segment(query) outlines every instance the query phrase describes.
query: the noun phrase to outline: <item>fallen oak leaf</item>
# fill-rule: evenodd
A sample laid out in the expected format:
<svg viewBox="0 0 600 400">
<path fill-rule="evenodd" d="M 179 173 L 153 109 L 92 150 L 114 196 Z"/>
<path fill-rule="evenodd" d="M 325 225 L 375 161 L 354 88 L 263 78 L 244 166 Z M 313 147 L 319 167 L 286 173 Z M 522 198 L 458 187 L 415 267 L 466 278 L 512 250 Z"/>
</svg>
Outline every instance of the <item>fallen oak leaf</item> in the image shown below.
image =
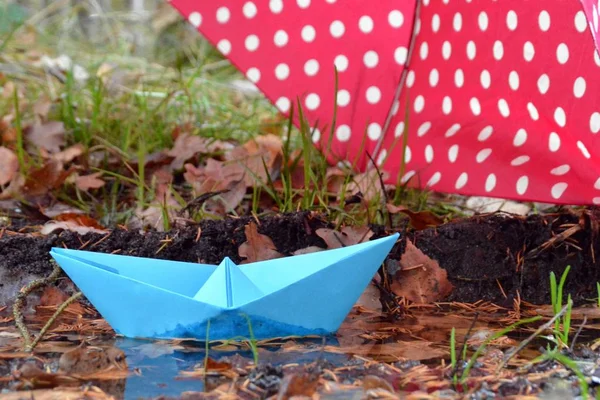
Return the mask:
<svg viewBox="0 0 600 400">
<path fill-rule="evenodd" d="M 53 159 L 48 159 L 42 167 L 35 169 L 29 173 L 22 188 L 23 194 L 30 196 L 42 196 L 46 194 L 50 191 L 59 187 L 63 184 L 66 179 L 75 169 L 72 167 L 68 170 L 64 170 L 63 163 Z"/>
<path fill-rule="evenodd" d="M 12 181 L 16 175 L 19 167 L 18 159 L 15 153 L 11 150 L 5 147 L 0 146 L 0 185 L 5 185 Z"/>
<path fill-rule="evenodd" d="M 325 241 L 328 249 L 333 249 L 350 246 L 360 243 L 367 242 L 374 234 L 368 226 L 360 227 L 345 226 L 339 231 L 327 228 L 319 228 L 314 232 Z"/>
<path fill-rule="evenodd" d="M 106 183 L 104 180 L 100 179 L 102 172 L 98 172 L 87 175 L 79 176 L 75 177 L 75 184 L 78 189 L 83 191 L 87 191 L 90 189 L 97 189 L 103 187 Z"/>
<path fill-rule="evenodd" d="M 55 160 L 66 164 L 72 161 L 76 158 L 83 154 L 85 149 L 84 145 L 79 143 L 69 147 L 59 152 L 52 155 L 51 157 Z"/>
<path fill-rule="evenodd" d="M 447 278 L 447 271 L 440 267 L 438 262 L 432 259 L 426 255 L 409 240 L 407 238 L 406 248 L 400 260 L 401 267 L 394 275 L 391 287 L 392 292 L 413 302 L 419 304 L 431 303 L 442 300 L 452 292 L 453 286 Z"/>
<path fill-rule="evenodd" d="M 267 236 L 259 233 L 255 222 L 252 221 L 246 225 L 244 229 L 246 237 L 246 242 L 242 243 L 239 248 L 238 251 L 239 256 L 246 259 L 241 264 L 280 258 L 284 256 L 278 252 L 272 240 Z"/>
<path fill-rule="evenodd" d="M 212 153 L 219 150 L 225 149 L 229 146 L 226 143 L 216 140 L 209 139 L 195 135 L 192 135 L 186 132 L 178 135 L 175 141 L 172 149 L 167 152 L 167 155 L 174 158 L 171 164 L 171 170 L 180 170 L 184 165 L 184 163 L 192 158 L 197 154 L 201 154 Z"/>
<path fill-rule="evenodd" d="M 72 213 L 65 213 L 57 216 L 43 225 L 40 231 L 42 235 L 47 235 L 59 229 L 73 231 L 82 235 L 91 232 L 104 234 L 110 232 L 97 222 L 97 221 L 90 217 L 82 214 Z"/>
<path fill-rule="evenodd" d="M 386 207 L 389 213 L 393 214 L 402 213 L 408 216 L 410 220 L 412 226 L 417 230 L 421 230 L 425 229 L 429 227 L 433 227 L 438 226 L 444 223 L 444 220 L 440 217 L 429 211 L 414 212 L 403 206 L 396 206 L 392 204 L 388 203 Z"/>
<path fill-rule="evenodd" d="M 24 129 L 24 133 L 29 142 L 39 148 L 44 149 L 51 153 L 55 153 L 59 152 L 61 147 L 65 145 L 66 141 L 64 136 L 65 132 L 64 122 L 50 121 L 43 124 L 38 124 L 32 125 Z"/>
</svg>

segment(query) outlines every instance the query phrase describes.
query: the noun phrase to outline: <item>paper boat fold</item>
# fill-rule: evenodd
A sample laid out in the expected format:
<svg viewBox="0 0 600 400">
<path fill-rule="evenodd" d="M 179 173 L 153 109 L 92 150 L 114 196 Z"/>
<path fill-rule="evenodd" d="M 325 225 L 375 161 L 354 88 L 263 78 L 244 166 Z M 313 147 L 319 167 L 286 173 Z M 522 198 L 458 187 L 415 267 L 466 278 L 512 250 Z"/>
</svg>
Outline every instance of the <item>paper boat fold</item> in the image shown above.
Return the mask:
<svg viewBox="0 0 600 400">
<path fill-rule="evenodd" d="M 277 337 L 331 334 L 337 330 L 380 266 L 398 238 L 398 233 L 387 237 L 343 248 L 246 264 L 239 266 L 227 257 L 218 266 L 57 248 L 51 249 L 51 255 L 118 334 L 130 337 L 161 338 L 194 338 L 202 340 L 222 340 L 250 336 L 250 327 L 256 339 Z"/>
</svg>

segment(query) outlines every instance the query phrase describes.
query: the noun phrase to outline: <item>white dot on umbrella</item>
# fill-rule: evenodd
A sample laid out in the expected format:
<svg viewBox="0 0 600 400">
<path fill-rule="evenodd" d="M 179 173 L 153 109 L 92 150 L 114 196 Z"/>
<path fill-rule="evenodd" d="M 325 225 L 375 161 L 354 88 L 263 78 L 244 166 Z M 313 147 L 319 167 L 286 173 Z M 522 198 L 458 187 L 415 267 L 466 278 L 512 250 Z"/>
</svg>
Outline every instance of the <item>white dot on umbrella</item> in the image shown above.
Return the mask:
<svg viewBox="0 0 600 400">
<path fill-rule="evenodd" d="M 592 22 L 591 24 L 590 22 L 590 27 L 593 28 L 593 32 L 598 32 L 599 23 L 598 25 L 599 20 L 598 15 L 598 11 L 595 4 L 593 5 Z"/>
<path fill-rule="evenodd" d="M 535 55 L 535 48 L 532 42 L 528 41 L 524 43 L 523 50 L 523 55 L 524 59 L 528 62 L 532 61 Z"/>
<path fill-rule="evenodd" d="M 348 60 L 346 56 L 342 55 L 338 55 L 334 60 L 334 64 L 336 68 L 339 72 L 344 72 L 348 67 Z"/>
<path fill-rule="evenodd" d="M 351 130 L 349 126 L 347 125 L 340 125 L 336 130 L 336 138 L 341 142 L 347 142 L 350 138 L 351 134 Z"/>
<path fill-rule="evenodd" d="M 438 32 L 438 31 L 440 27 L 440 18 L 438 14 L 434 14 L 432 18 L 431 27 L 432 25 L 432 30 L 434 33 Z"/>
<path fill-rule="evenodd" d="M 289 109 L 291 105 L 290 101 L 288 98 L 284 97 L 280 97 L 276 102 L 276 107 L 282 112 L 287 112 Z"/>
<path fill-rule="evenodd" d="M 548 92 L 550 84 L 550 80 L 548 75 L 546 74 L 542 74 L 539 78 L 537 82 L 538 89 L 541 94 L 545 94 Z"/>
<path fill-rule="evenodd" d="M 516 12 L 512 10 L 511 10 L 507 13 L 506 22 L 507 26 L 510 30 L 514 30 L 517 28 L 518 22 L 518 18 Z"/>
<path fill-rule="evenodd" d="M 451 45 L 449 41 L 444 41 L 443 45 L 442 46 L 442 55 L 445 60 L 447 60 L 450 58 L 451 54 L 451 49 L 452 49 Z"/>
<path fill-rule="evenodd" d="M 570 171 L 570 167 L 568 164 L 564 164 L 554 168 L 550 171 L 551 174 L 556 176 L 560 176 L 564 175 Z"/>
<path fill-rule="evenodd" d="M 249 68 L 246 73 L 246 76 L 251 82 L 256 83 L 260 80 L 260 76 L 261 76 L 259 69 L 252 67 L 253 68 Z"/>
<path fill-rule="evenodd" d="M 493 49 L 493 55 L 495 59 L 499 61 L 500 60 L 503 58 L 504 53 L 504 49 L 503 44 L 501 41 L 497 40 L 494 42 Z"/>
<path fill-rule="evenodd" d="M 484 11 L 483 11 L 479 14 L 478 19 L 478 24 L 481 31 L 486 31 L 488 27 L 489 21 L 487 13 Z"/>
<path fill-rule="evenodd" d="M 394 28 L 399 28 L 403 25 L 404 21 L 404 17 L 401 11 L 397 10 L 392 10 L 388 15 L 388 21 L 390 25 Z"/>
<path fill-rule="evenodd" d="M 374 141 L 378 140 L 381 136 L 382 130 L 381 126 L 377 123 L 372 123 L 368 125 L 367 130 L 367 134 L 369 138 L 370 139 Z"/>
<path fill-rule="evenodd" d="M 362 16 L 359 20 L 359 29 L 364 33 L 370 33 L 373 29 L 374 25 L 373 20 L 370 16 Z"/>
<path fill-rule="evenodd" d="M 406 86 L 410 88 L 411 87 L 414 85 L 415 79 L 415 74 L 414 70 L 410 70 L 406 78 Z"/>
<path fill-rule="evenodd" d="M 333 21 L 330 25 L 330 31 L 331 35 L 335 38 L 339 38 L 343 36 L 345 32 L 345 27 L 342 21 L 336 20 L 337 21 Z"/>
<path fill-rule="evenodd" d="M 430 129 L 432 125 L 432 123 L 428 121 L 420 125 L 417 131 L 418 138 L 419 137 L 421 137 L 425 135 Z"/>
<path fill-rule="evenodd" d="M 219 23 L 223 24 L 228 22 L 230 18 L 230 12 L 228 8 L 226 7 L 221 7 L 217 9 L 216 14 L 216 19 Z"/>
<path fill-rule="evenodd" d="M 421 20 L 419 17 L 415 23 L 414 31 L 414 35 L 418 35 L 420 31 L 421 25 Z"/>
<path fill-rule="evenodd" d="M 557 124 L 562 127 L 565 127 L 566 123 L 566 115 L 564 109 L 558 106 L 555 110 L 554 115 L 554 119 Z"/>
<path fill-rule="evenodd" d="M 312 136 L 312 141 L 313 143 L 317 143 L 319 142 L 321 137 L 321 133 L 319 129 L 315 128 L 313 131 Z"/>
<path fill-rule="evenodd" d="M 408 51 L 406 47 L 400 46 L 394 51 L 394 58 L 397 64 L 403 65 L 406 63 Z"/>
<path fill-rule="evenodd" d="M 455 72 L 455 85 L 460 88 L 461 87 L 463 86 L 464 82 L 464 74 L 462 70 L 463 69 L 457 69 Z"/>
<path fill-rule="evenodd" d="M 550 23 L 551 23 L 549 14 L 546 10 L 542 10 L 544 11 L 541 11 L 538 17 L 538 23 L 541 30 L 545 32 L 550 28 Z"/>
<path fill-rule="evenodd" d="M 577 141 L 577 146 L 583 155 L 586 159 L 590 159 L 591 157 L 591 156 L 588 150 L 585 145 L 581 141 Z"/>
<path fill-rule="evenodd" d="M 455 188 L 458 189 L 459 189 L 463 188 L 466 184 L 468 180 L 468 174 L 465 172 L 463 172 L 458 178 L 455 184 Z"/>
<path fill-rule="evenodd" d="M 245 40 L 245 46 L 247 50 L 252 52 L 258 49 L 259 45 L 259 40 L 258 36 L 254 35 L 249 35 Z"/>
<path fill-rule="evenodd" d="M 598 178 L 595 183 L 594 185 L 594 189 L 599 190 L 600 190 L 600 178 Z"/>
<path fill-rule="evenodd" d="M 491 155 L 492 151 L 492 149 L 490 148 L 486 148 L 479 151 L 476 156 L 476 160 L 478 163 L 482 163 L 483 162 Z"/>
<path fill-rule="evenodd" d="M 448 158 L 451 163 L 454 163 L 457 159 L 459 150 L 459 146 L 456 144 L 455 144 L 451 146 L 448 151 Z"/>
<path fill-rule="evenodd" d="M 593 134 L 597 134 L 600 130 L 600 112 L 595 112 L 591 115 L 589 124 L 590 126 L 590 130 Z"/>
<path fill-rule="evenodd" d="M 517 181 L 516 186 L 516 190 L 519 195 L 523 195 L 527 190 L 529 184 L 529 180 L 527 176 L 521 176 Z"/>
<path fill-rule="evenodd" d="M 456 123 L 455 123 L 445 132 L 444 136 L 447 138 L 449 138 L 453 136 L 460 130 L 461 126 L 460 124 Z"/>
<path fill-rule="evenodd" d="M 279 30 L 275 33 L 274 38 L 274 42 L 277 47 L 281 47 L 285 46 L 288 42 L 288 34 L 283 30 Z"/>
<path fill-rule="evenodd" d="M 420 47 L 419 54 L 421 59 L 424 60 L 427 58 L 428 54 L 429 47 L 427 42 L 423 42 Z"/>
<path fill-rule="evenodd" d="M 257 8 L 255 4 L 253 2 L 249 1 L 244 4 L 243 9 L 243 13 L 245 17 L 250 19 L 256 16 L 257 12 Z"/>
<path fill-rule="evenodd" d="M 369 68 L 373 68 L 377 65 L 379 61 L 379 57 L 377 53 L 374 51 L 370 50 L 365 53 L 363 57 L 363 61 L 366 67 Z"/>
<path fill-rule="evenodd" d="M 306 42 L 311 42 L 315 39 L 316 35 L 316 32 L 313 26 L 309 25 L 307 25 L 303 27 L 301 31 L 301 35 L 302 39 Z"/>
<path fill-rule="evenodd" d="M 484 89 L 488 89 L 490 87 L 491 83 L 491 76 L 488 70 L 483 70 L 480 75 L 480 80 L 481 84 Z"/>
<path fill-rule="evenodd" d="M 408 145 L 403 149 L 404 151 L 404 161 L 405 163 L 409 163 L 411 161 L 412 157 L 412 152 L 409 146 Z"/>
<path fill-rule="evenodd" d="M 230 41 L 226 39 L 221 39 L 217 44 L 217 49 L 224 55 L 228 55 L 231 51 L 231 45 Z"/>
<path fill-rule="evenodd" d="M 506 118 L 510 115 L 510 110 L 507 101 L 504 99 L 500 99 L 498 102 L 498 108 L 501 115 Z"/>
<path fill-rule="evenodd" d="M 485 183 L 485 188 L 486 192 L 490 192 L 495 188 L 496 184 L 496 178 L 495 174 L 492 173 L 488 175 L 488 176 Z"/>
<path fill-rule="evenodd" d="M 434 153 L 433 148 L 431 145 L 427 145 L 425 148 L 425 158 L 426 162 L 430 163 L 433 161 L 434 157 Z"/>
<path fill-rule="evenodd" d="M 476 47 L 475 42 L 471 40 L 467 44 L 466 50 L 467 56 L 469 60 L 473 60 L 475 58 L 476 54 Z"/>
<path fill-rule="evenodd" d="M 533 103 L 529 102 L 527 105 L 527 108 L 531 118 L 533 119 L 531 120 L 537 121 L 539 118 L 539 114 L 537 109 Z"/>
<path fill-rule="evenodd" d="M 493 127 L 491 126 L 485 126 L 480 132 L 478 136 L 478 141 L 482 142 L 487 140 L 492 135 L 493 131 Z"/>
<path fill-rule="evenodd" d="M 344 107 L 348 105 L 350 101 L 350 93 L 346 90 L 343 89 L 338 91 L 337 96 L 337 105 L 341 107 Z"/>
<path fill-rule="evenodd" d="M 516 147 L 522 146 L 527 140 L 528 135 L 527 134 L 526 130 L 522 128 L 520 128 L 515 135 L 514 139 L 513 140 L 513 145 Z"/>
<path fill-rule="evenodd" d="M 395 138 L 401 137 L 403 133 L 405 128 L 405 123 L 402 121 L 398 123 L 395 128 L 394 133 Z"/>
<path fill-rule="evenodd" d="M 600 205 L 600 197 L 594 197 L 592 200 L 593 204 L 598 205 Z"/>
<path fill-rule="evenodd" d="M 317 74 L 319 70 L 319 64 L 317 60 L 313 59 L 311 59 L 306 62 L 304 66 L 304 70 L 305 74 L 309 76 L 313 76 Z"/>
<path fill-rule="evenodd" d="M 410 180 L 416 173 L 414 170 L 410 170 L 412 171 L 408 171 L 401 179 L 401 183 L 404 184 Z"/>
<path fill-rule="evenodd" d="M 200 13 L 196 12 L 191 12 L 188 17 L 188 21 L 195 27 L 197 28 L 201 25 L 202 21 L 202 17 Z"/>
<path fill-rule="evenodd" d="M 441 173 L 439 172 L 435 172 L 429 180 L 426 185 L 428 187 L 434 186 L 436 184 L 440 181 L 441 177 Z"/>
<path fill-rule="evenodd" d="M 310 0 L 297 0 L 297 3 L 300 8 L 304 9 L 309 7 L 311 2 Z"/>
<path fill-rule="evenodd" d="M 510 86 L 512 90 L 517 90 L 519 87 L 520 82 L 518 73 L 515 71 L 511 71 L 509 75 L 509 86 Z"/>
<path fill-rule="evenodd" d="M 575 80 L 574 84 L 573 89 L 574 96 L 577 98 L 581 98 L 585 94 L 586 88 L 586 82 L 584 78 L 583 77 L 579 77 Z"/>
<path fill-rule="evenodd" d="M 396 115 L 398 113 L 400 104 L 398 100 L 395 100 L 392 107 L 392 115 Z"/>
<path fill-rule="evenodd" d="M 473 97 L 469 102 L 472 113 L 476 116 L 480 115 L 481 111 L 481 106 L 479 101 L 477 98 Z"/>
<path fill-rule="evenodd" d="M 559 182 L 552 186 L 551 190 L 551 194 L 554 199 L 559 199 L 563 194 L 567 188 L 568 184 L 564 182 Z"/>
<path fill-rule="evenodd" d="M 518 166 L 522 165 L 526 163 L 530 160 L 530 157 L 526 155 L 522 155 L 515 158 L 511 161 L 511 166 Z"/>
<path fill-rule="evenodd" d="M 269 5 L 270 11 L 276 14 L 280 13 L 283 9 L 283 1 L 281 0 L 270 0 Z"/>
<path fill-rule="evenodd" d="M 414 109 L 416 113 L 421 113 L 419 112 L 423 111 L 425 104 L 425 100 L 423 96 L 422 95 L 418 95 L 415 100 L 414 105 Z"/>
<path fill-rule="evenodd" d="M 594 53 L 594 60 L 597 66 L 600 67 L 600 56 L 597 50 L 595 48 Z"/>
<path fill-rule="evenodd" d="M 450 97 L 449 96 L 445 96 L 443 99 L 442 104 L 442 110 L 444 114 L 449 115 L 452 110 L 452 101 Z"/>
<path fill-rule="evenodd" d="M 387 156 L 387 150 L 385 149 L 383 149 L 380 153 L 377 158 L 376 163 L 379 167 L 386 160 Z"/>
<path fill-rule="evenodd" d="M 556 52 L 556 56 L 558 61 L 560 64 L 564 64 L 568 61 L 569 57 L 569 50 L 568 46 L 564 43 L 561 43 L 557 48 Z"/>
<path fill-rule="evenodd" d="M 429 77 L 429 82 L 431 87 L 435 87 L 438 84 L 439 80 L 439 73 L 437 69 L 433 68 L 430 72 Z"/>
<path fill-rule="evenodd" d="M 458 12 L 456 13 L 455 14 L 453 20 L 453 29 L 457 32 L 459 32 L 461 30 L 462 26 L 462 15 Z"/>
<path fill-rule="evenodd" d="M 587 25 L 587 21 L 584 10 L 579 10 L 581 11 L 578 11 L 575 17 L 575 26 L 578 32 L 582 33 L 586 31 Z"/>
<path fill-rule="evenodd" d="M 275 74 L 278 80 L 286 80 L 289 76 L 290 70 L 288 65 L 284 63 L 281 63 L 276 66 L 275 70 Z"/>
<path fill-rule="evenodd" d="M 549 136 L 548 142 L 548 146 L 550 151 L 555 152 L 559 150 L 561 145 L 561 140 L 559 135 L 555 132 L 551 132 Z"/>
<path fill-rule="evenodd" d="M 379 88 L 375 86 L 370 86 L 366 91 L 366 98 L 369 103 L 374 104 L 378 103 L 380 101 L 381 97 L 381 92 Z"/>
<path fill-rule="evenodd" d="M 310 93 L 312 94 L 307 95 L 305 100 L 305 104 L 308 109 L 310 110 L 314 110 L 318 108 L 320 104 L 320 99 L 319 95 L 315 93 Z"/>
</svg>

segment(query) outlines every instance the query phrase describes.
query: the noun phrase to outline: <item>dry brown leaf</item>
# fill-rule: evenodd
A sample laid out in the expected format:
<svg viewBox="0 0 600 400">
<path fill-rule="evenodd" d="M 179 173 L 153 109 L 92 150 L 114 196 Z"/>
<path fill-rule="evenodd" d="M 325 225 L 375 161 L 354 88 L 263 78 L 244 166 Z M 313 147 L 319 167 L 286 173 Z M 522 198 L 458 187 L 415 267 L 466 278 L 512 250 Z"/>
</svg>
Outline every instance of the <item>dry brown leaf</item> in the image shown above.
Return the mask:
<svg viewBox="0 0 600 400">
<path fill-rule="evenodd" d="M 26 179 L 22 189 L 23 193 L 29 196 L 41 196 L 46 194 L 50 191 L 61 186 L 65 180 L 74 170 L 73 167 L 65 171 L 62 163 L 56 160 L 50 159 L 41 167 L 31 171 Z"/>
<path fill-rule="evenodd" d="M 246 142 L 243 146 L 237 147 L 225 155 L 228 161 L 233 161 L 239 165 L 244 173 L 244 180 L 247 186 L 251 187 L 257 185 L 268 183 L 268 177 L 275 181 L 281 169 L 283 158 L 283 145 L 280 137 L 270 134 L 258 136 Z"/>
<path fill-rule="evenodd" d="M 447 278 L 447 271 L 440 267 L 438 262 L 427 256 L 420 250 L 409 240 L 407 240 L 406 249 L 400 260 L 401 268 L 394 276 L 394 280 L 391 285 L 391 290 L 397 295 L 405 298 L 415 303 L 430 303 L 442 300 L 452 292 L 453 287 Z"/>
<path fill-rule="evenodd" d="M 157 170 L 152 174 L 151 179 L 155 187 L 155 199 L 146 209 L 138 208 L 135 213 L 138 221 L 134 220 L 130 225 L 135 227 L 150 226 L 161 232 L 165 230 L 165 215 L 171 222 L 177 218 L 177 213 L 182 207 L 173 195 L 170 184 L 171 184 L 173 177 L 172 173 L 168 170 L 168 166 Z"/>
<path fill-rule="evenodd" d="M 319 382 L 318 375 L 307 373 L 300 373 L 298 374 L 290 374 L 285 376 L 282 381 L 280 387 L 279 392 L 276 398 L 278 400 L 286 400 L 294 398 L 311 398 L 316 391 Z"/>
<path fill-rule="evenodd" d="M 5 185 L 12 181 L 16 175 L 19 167 L 18 159 L 14 152 L 6 147 L 0 146 L 0 185 Z"/>
<path fill-rule="evenodd" d="M 284 256 L 278 252 L 272 240 L 267 236 L 259 233 L 255 222 L 252 221 L 245 226 L 246 242 L 242 243 L 239 248 L 238 251 L 239 256 L 246 259 L 242 263 L 242 264 L 279 258 Z"/>
<path fill-rule="evenodd" d="M 92 232 L 97 233 L 108 233 L 108 231 L 94 219 L 86 215 L 74 213 L 65 213 L 57 216 L 52 220 L 47 222 L 41 229 L 41 234 L 47 235 L 59 229 L 73 231 L 83 235 L 84 234 Z"/>
<path fill-rule="evenodd" d="M 414 212 L 403 206 L 396 206 L 389 203 L 385 205 L 387 209 L 391 214 L 402 213 L 406 214 L 410 219 L 411 225 L 417 230 L 421 230 L 430 227 L 434 227 L 442 224 L 444 221 L 442 218 L 428 211 Z"/>
<path fill-rule="evenodd" d="M 205 166 L 195 167 L 190 164 L 185 164 L 185 170 L 184 177 L 186 181 L 192 185 L 196 197 L 204 194 L 225 191 L 218 196 L 207 201 L 215 208 L 222 208 L 222 214 L 226 213 L 236 208 L 241 202 L 246 193 L 247 188 L 243 178 L 245 173 L 240 166 L 235 163 L 225 163 L 212 159 L 208 159 Z"/>
<path fill-rule="evenodd" d="M 382 172 L 382 177 L 380 179 L 377 169 L 372 169 L 360 174 L 356 175 L 353 180 L 349 182 L 346 188 L 348 192 L 354 195 L 359 193 L 362 193 L 364 199 L 369 202 L 374 199 L 379 199 L 379 201 L 384 201 L 386 197 L 385 194 L 385 187 L 382 186 L 381 181 L 385 182 L 390 175 L 386 172 Z"/>
<path fill-rule="evenodd" d="M 85 148 L 83 144 L 76 144 L 69 147 L 59 152 L 52 155 L 52 158 L 57 161 L 61 162 L 65 164 L 70 162 L 84 153 Z"/>
<path fill-rule="evenodd" d="M 81 346 L 63 353 L 59 361 L 59 373 L 83 375 L 99 372 L 103 370 L 115 369 L 122 370 L 127 368 L 125 357 L 125 353 L 120 349 L 116 347 L 91 347 Z"/>
<path fill-rule="evenodd" d="M 87 191 L 90 189 L 97 189 L 103 187 L 106 183 L 104 180 L 100 179 L 102 172 L 98 172 L 87 175 L 79 176 L 75 179 L 75 183 L 76 187 L 80 190 Z"/>
<path fill-rule="evenodd" d="M 350 246 L 360 243 L 367 242 L 374 234 L 368 226 L 358 227 L 346 226 L 341 229 L 342 232 L 327 228 L 317 229 L 315 233 L 324 240 L 327 245 L 328 249 L 333 249 Z"/>
<path fill-rule="evenodd" d="M 363 389 L 367 390 L 376 389 L 382 389 L 393 393 L 394 391 L 392 384 L 382 378 L 375 375 L 368 375 L 363 378 Z"/>
<path fill-rule="evenodd" d="M 36 124 L 25 128 L 24 132 L 27 140 L 39 148 L 44 149 L 51 153 L 55 153 L 59 152 L 61 147 L 65 145 L 65 128 L 63 123 L 58 121 L 50 121 L 43 124 Z"/>
<path fill-rule="evenodd" d="M 213 140 L 194 135 L 185 132 L 178 135 L 175 141 L 172 149 L 167 152 L 167 155 L 174 158 L 170 165 L 173 170 L 178 170 L 182 168 L 185 162 L 191 159 L 197 154 L 211 153 L 229 147 L 229 145 L 223 142 L 217 140 Z"/>
</svg>

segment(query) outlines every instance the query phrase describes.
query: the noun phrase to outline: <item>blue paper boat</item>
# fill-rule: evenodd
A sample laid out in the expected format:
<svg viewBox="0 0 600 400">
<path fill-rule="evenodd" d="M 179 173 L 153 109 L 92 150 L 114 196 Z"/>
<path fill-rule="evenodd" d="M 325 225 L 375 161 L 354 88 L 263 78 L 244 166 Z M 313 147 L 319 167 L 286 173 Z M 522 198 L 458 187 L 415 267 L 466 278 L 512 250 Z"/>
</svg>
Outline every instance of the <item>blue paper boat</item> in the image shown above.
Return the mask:
<svg viewBox="0 0 600 400">
<path fill-rule="evenodd" d="M 51 255 L 116 332 L 127 337 L 160 338 L 193 338 L 201 340 L 225 340 L 237 337 L 250 337 L 249 328 L 257 339 L 291 336 L 324 335 L 335 333 L 380 266 L 398 238 L 398 233 L 384 238 L 342 248 L 260 262 L 238 266 L 227 257 L 218 266 L 57 248 L 51 250 Z"/>
</svg>

